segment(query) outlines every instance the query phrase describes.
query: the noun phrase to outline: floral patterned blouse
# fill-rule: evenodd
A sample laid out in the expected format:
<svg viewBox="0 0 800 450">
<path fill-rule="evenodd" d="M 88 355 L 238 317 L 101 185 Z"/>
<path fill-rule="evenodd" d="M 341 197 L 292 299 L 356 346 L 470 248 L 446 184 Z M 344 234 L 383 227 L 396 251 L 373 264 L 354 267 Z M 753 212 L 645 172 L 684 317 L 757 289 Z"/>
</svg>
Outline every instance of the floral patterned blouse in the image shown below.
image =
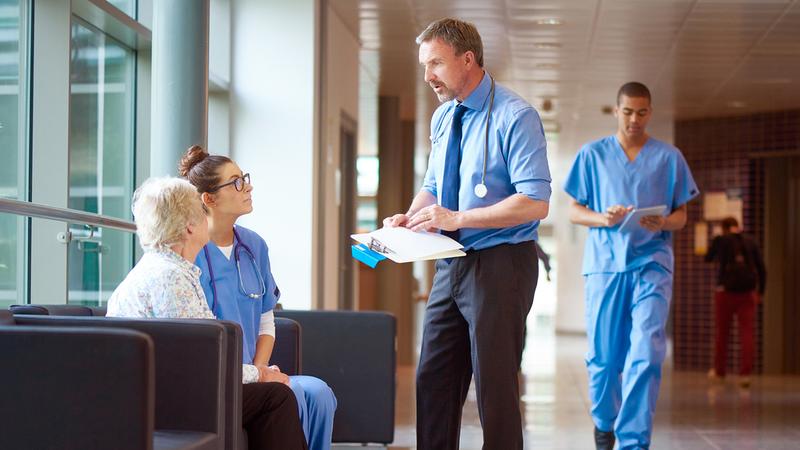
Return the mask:
<svg viewBox="0 0 800 450">
<path fill-rule="evenodd" d="M 167 250 L 152 250 L 145 253 L 141 259 L 114 291 L 108 301 L 107 310 L 107 317 L 215 319 L 214 315 L 208 306 L 200 281 L 200 269 L 173 251 Z M 243 364 L 243 383 L 250 383 L 258 381 L 259 371 L 254 365 Z"/>
</svg>

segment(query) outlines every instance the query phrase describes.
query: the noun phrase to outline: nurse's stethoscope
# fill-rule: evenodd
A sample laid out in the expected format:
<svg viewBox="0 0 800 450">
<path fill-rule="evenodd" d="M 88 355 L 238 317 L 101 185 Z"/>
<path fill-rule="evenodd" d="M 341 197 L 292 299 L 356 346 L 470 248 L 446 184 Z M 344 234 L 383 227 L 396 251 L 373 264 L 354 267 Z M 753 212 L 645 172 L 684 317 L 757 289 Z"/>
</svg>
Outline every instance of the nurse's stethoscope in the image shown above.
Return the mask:
<svg viewBox="0 0 800 450">
<path fill-rule="evenodd" d="M 266 287 L 261 273 L 255 260 L 253 252 L 246 243 L 242 242 L 236 229 L 233 230 L 235 241 L 233 249 L 233 255 L 235 260 L 239 282 L 239 289 L 242 294 L 254 300 L 262 297 L 266 292 Z M 248 293 L 245 289 L 242 277 L 240 263 L 240 250 L 245 252 L 249 258 L 259 282 L 260 292 Z M 214 311 L 217 301 L 217 292 L 211 260 L 208 251 L 207 245 L 203 250 L 207 264 L 213 296 L 211 310 Z"/>
<path fill-rule="evenodd" d="M 495 82 L 492 76 L 490 74 L 491 83 L 490 96 L 490 100 L 487 115 L 485 121 L 485 133 L 484 150 L 481 182 L 474 187 L 474 192 L 477 198 L 485 198 L 488 192 L 488 189 L 485 183 L 488 154 L 489 132 L 489 123 L 493 107 L 495 91 Z"/>
</svg>

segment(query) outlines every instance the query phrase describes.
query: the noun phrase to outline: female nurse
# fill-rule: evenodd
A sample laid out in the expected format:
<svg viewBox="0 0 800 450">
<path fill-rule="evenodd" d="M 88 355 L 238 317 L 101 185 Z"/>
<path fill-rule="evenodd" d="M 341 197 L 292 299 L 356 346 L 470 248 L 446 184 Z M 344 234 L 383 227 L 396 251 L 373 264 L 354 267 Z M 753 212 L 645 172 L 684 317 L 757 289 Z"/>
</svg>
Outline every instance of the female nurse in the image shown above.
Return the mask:
<svg viewBox="0 0 800 450">
<path fill-rule="evenodd" d="M 277 366 L 268 366 L 275 341 L 275 323 L 273 310 L 280 296 L 280 292 L 272 275 L 266 242 L 255 232 L 235 224 L 237 219 L 253 210 L 251 195 L 253 188 L 248 174 L 243 173 L 237 164 L 228 157 L 208 154 L 198 145 L 187 150 L 179 165 L 180 174 L 196 187 L 208 212 L 209 242 L 197 256 L 195 263 L 202 270 L 201 283 L 211 310 L 219 319 L 239 322 L 243 333 L 243 362 L 266 368 L 271 372 L 274 381 L 288 382 L 297 397 L 301 421 L 310 450 L 330 450 L 334 414 L 337 402 L 333 392 L 323 380 L 308 376 L 285 376 Z"/>
</svg>

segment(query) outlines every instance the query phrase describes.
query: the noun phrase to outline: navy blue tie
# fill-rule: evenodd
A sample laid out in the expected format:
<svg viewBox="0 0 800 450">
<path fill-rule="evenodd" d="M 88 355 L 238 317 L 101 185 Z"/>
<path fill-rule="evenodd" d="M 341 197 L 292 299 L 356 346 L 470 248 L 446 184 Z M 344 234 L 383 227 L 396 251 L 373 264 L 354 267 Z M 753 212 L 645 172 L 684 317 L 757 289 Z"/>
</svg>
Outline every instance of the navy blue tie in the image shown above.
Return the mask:
<svg viewBox="0 0 800 450">
<path fill-rule="evenodd" d="M 452 211 L 459 211 L 459 205 L 460 171 L 461 153 L 462 127 L 462 117 L 467 108 L 459 103 L 454 111 L 451 123 L 451 130 L 446 150 L 442 192 L 442 201 L 441 206 Z M 459 239 L 459 233 L 457 229 L 456 231 L 442 231 L 443 234 L 455 240 Z"/>
</svg>

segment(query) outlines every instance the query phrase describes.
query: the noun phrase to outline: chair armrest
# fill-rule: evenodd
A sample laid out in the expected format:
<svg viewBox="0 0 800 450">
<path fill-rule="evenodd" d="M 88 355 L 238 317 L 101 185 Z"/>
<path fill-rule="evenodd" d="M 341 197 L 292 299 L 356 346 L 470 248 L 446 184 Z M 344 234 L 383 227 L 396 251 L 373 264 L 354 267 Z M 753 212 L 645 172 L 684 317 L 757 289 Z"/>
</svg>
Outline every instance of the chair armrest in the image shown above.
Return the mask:
<svg viewBox="0 0 800 450">
<path fill-rule="evenodd" d="M 301 343 L 302 331 L 299 323 L 291 319 L 284 317 L 276 317 L 275 321 L 276 329 L 276 340 L 270 361 L 270 364 L 278 365 L 283 373 L 291 376 L 302 374 L 301 357 L 302 353 L 301 348 Z"/>
<path fill-rule="evenodd" d="M 275 313 L 277 317 L 289 318 L 298 322 L 302 328 L 301 343 L 302 348 L 301 363 L 304 374 L 318 377 L 327 383 L 335 393 L 338 402 L 333 429 L 333 441 L 339 443 L 391 443 L 394 438 L 395 374 L 396 359 L 395 355 L 396 321 L 393 315 L 382 312 L 316 311 L 282 310 Z"/>
<path fill-rule="evenodd" d="M 94 317 L 19 316 L 14 317 L 18 325 L 70 327 L 91 327 L 135 330 L 145 334 L 152 339 L 155 357 L 155 429 L 187 430 L 216 433 L 224 440 L 225 403 L 225 387 L 228 382 L 225 377 L 226 351 L 225 328 L 215 320 L 154 319 L 137 319 Z M 235 383 L 241 385 L 241 376 Z M 86 350 L 75 348 L 74 352 Z"/>
<path fill-rule="evenodd" d="M 94 316 L 92 308 L 79 305 L 68 305 L 64 304 L 56 305 L 34 305 L 27 304 L 23 305 L 11 305 L 9 308 L 13 314 L 43 315 L 66 316 Z"/>
<path fill-rule="evenodd" d="M 0 448 L 80 448 L 153 449 L 154 367 L 153 342 L 147 335 L 135 331 L 118 329 L 13 326 L 0 327 L 0 353 L 3 359 L 3 368 L 0 372 L 0 384 L 3 388 L 0 421 L 3 431 L 0 435 Z"/>
<path fill-rule="evenodd" d="M 226 335 L 225 368 L 226 379 L 225 388 L 225 450 L 239 450 L 243 446 L 240 442 L 242 426 L 242 358 L 242 341 L 243 337 L 241 328 L 237 323 L 229 321 L 219 321 L 218 323 L 223 327 Z"/>
</svg>

